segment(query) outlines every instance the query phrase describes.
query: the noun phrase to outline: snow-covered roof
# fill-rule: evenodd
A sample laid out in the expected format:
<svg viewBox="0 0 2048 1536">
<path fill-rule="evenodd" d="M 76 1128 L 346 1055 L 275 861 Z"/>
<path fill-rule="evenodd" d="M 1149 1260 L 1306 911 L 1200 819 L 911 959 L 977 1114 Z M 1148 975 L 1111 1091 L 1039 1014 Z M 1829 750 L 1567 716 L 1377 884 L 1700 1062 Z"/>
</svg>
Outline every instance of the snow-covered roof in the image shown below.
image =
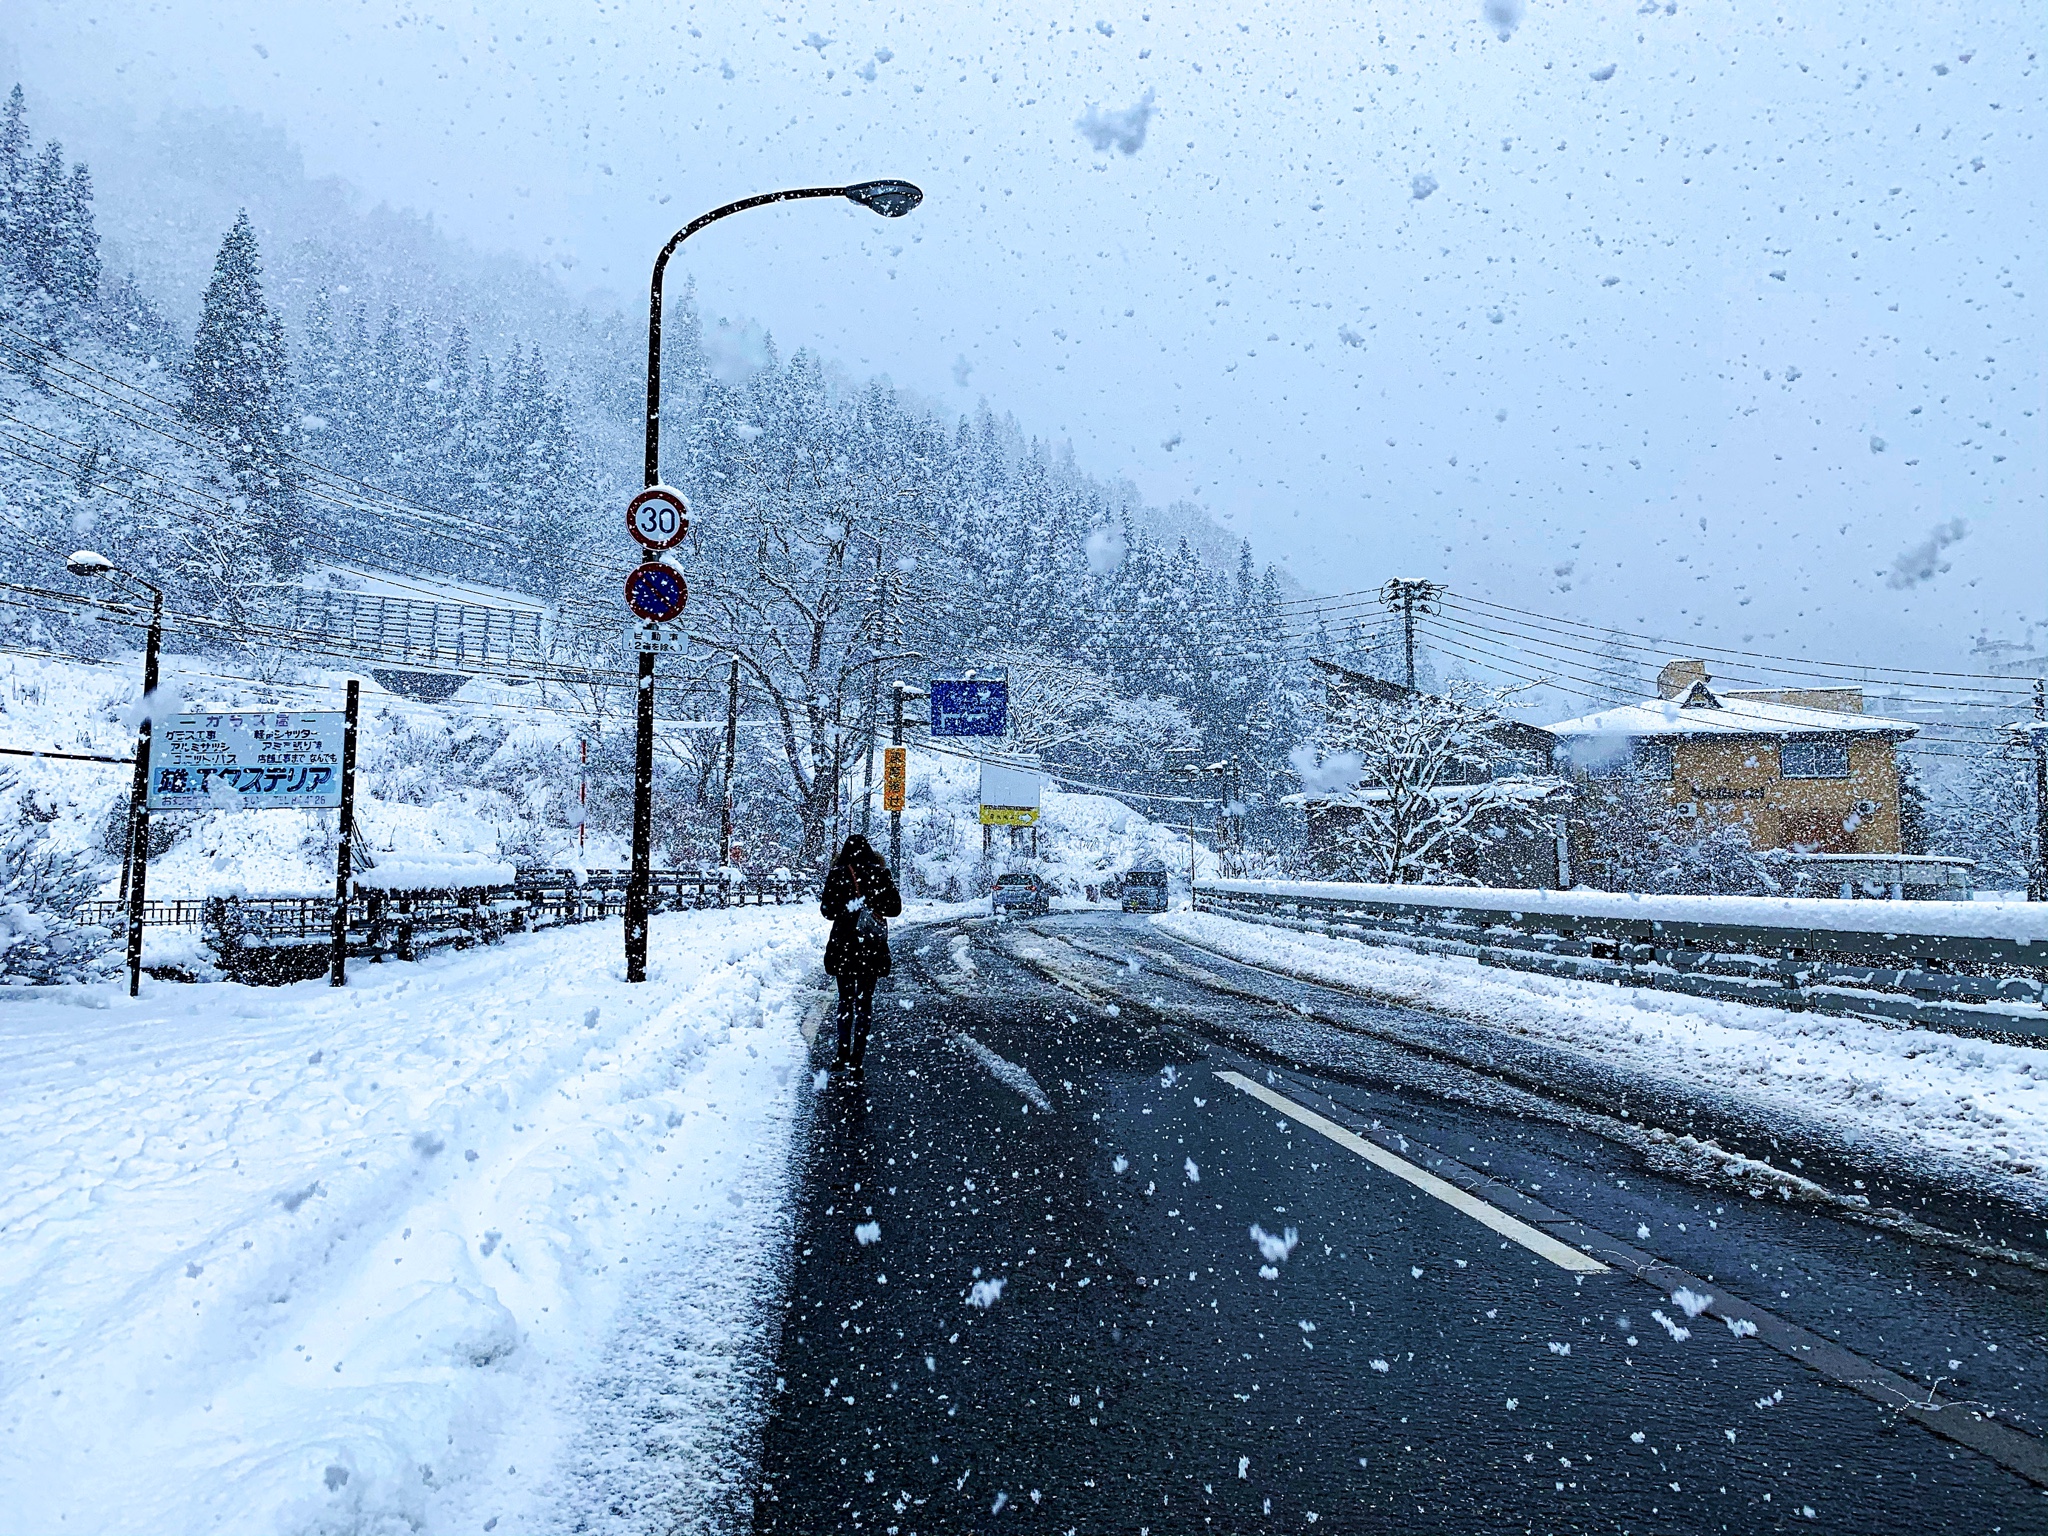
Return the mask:
<svg viewBox="0 0 2048 1536">
<path fill-rule="evenodd" d="M 1440 802 L 1464 800 L 1479 794 L 1486 794 L 1497 800 L 1524 805 L 1539 805 L 1553 797 L 1569 794 L 1569 787 L 1564 780 L 1551 777 L 1496 779 L 1486 783 L 1437 786 L 1427 792 L 1428 798 Z M 1359 785 L 1350 789 L 1324 794 L 1300 794 L 1284 797 L 1281 803 L 1323 810 L 1382 803 L 1391 793 L 1383 785 Z"/>
<path fill-rule="evenodd" d="M 1545 727 L 1555 736 L 1571 739 L 1730 735 L 1734 736 L 1861 735 L 1901 738 L 1915 735 L 1920 727 L 1912 723 L 1873 715 L 1810 708 L 1712 692 L 1703 684 L 1697 684 L 1681 699 L 1652 699 L 1559 722 Z"/>
</svg>

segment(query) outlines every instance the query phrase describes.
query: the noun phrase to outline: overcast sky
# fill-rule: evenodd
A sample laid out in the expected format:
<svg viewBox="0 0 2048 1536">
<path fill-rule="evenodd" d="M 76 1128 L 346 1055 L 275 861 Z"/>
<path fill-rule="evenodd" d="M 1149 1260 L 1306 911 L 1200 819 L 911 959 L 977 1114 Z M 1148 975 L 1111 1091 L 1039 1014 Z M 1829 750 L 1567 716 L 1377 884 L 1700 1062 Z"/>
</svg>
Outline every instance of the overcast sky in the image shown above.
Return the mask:
<svg viewBox="0 0 2048 1536">
<path fill-rule="evenodd" d="M 1030 6 L 690 3 L 408 6 L 381 0 L 281 7 L 273 0 L 14 0 L 0 40 L 32 91 L 147 122 L 163 106 L 231 105 L 267 114 L 304 146 L 310 168 L 425 213 L 484 248 L 550 261 L 572 292 L 608 291 L 636 310 L 650 258 L 673 227 L 720 201 L 771 187 L 892 174 L 919 182 L 927 202 L 899 223 L 841 204 L 797 204 L 724 223 L 687 250 L 705 305 L 966 410 L 982 395 L 1101 474 L 1132 476 L 1154 500 L 1192 497 L 1322 593 L 1413 574 L 1534 611 L 1825 658 L 1954 665 L 1980 632 L 2017 641 L 2048 619 L 2048 497 L 2044 497 L 2042 6 L 2029 4 L 1513 3 Z"/>
</svg>

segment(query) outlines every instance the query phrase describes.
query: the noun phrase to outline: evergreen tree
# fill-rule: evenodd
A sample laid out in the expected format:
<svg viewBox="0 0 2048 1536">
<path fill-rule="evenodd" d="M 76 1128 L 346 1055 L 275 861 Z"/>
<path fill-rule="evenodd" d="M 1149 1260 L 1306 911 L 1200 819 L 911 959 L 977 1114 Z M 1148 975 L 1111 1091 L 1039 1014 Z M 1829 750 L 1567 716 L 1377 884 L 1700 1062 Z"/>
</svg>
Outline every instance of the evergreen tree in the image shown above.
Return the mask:
<svg viewBox="0 0 2048 1536">
<path fill-rule="evenodd" d="M 0 273 L 14 285 L 25 284 L 28 278 L 29 236 L 29 188 L 33 168 L 24 94 L 20 85 L 16 83 L 0 116 L 0 261 L 5 264 Z"/>
<path fill-rule="evenodd" d="M 282 323 L 266 302 L 261 285 L 262 269 L 253 227 L 244 210 L 224 238 L 206 294 L 193 352 L 188 416 L 212 437 L 223 454 L 228 494 L 242 522 L 237 532 L 246 542 L 242 571 L 222 574 L 227 588 L 240 590 L 244 602 L 266 569 L 279 575 L 293 575 L 302 567 L 305 544 L 299 528 L 295 478 L 289 457 L 298 438 Z"/>
<path fill-rule="evenodd" d="M 0 293 L 15 323 L 52 342 L 65 343 L 87 318 L 101 286 L 98 236 L 93 223 L 91 177 L 83 163 L 66 168 L 61 144 L 50 140 L 39 154 L 31 155 L 23 96 L 17 86 L 0 117 L 0 238 Z"/>
</svg>

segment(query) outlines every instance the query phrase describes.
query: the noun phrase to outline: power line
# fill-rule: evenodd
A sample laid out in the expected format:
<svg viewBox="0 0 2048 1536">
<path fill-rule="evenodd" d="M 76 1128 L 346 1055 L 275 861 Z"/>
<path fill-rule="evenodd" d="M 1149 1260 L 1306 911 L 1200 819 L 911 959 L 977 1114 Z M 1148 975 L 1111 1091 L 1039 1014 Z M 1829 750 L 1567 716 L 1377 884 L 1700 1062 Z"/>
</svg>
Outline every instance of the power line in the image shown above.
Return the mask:
<svg viewBox="0 0 2048 1536">
<path fill-rule="evenodd" d="M 1444 635 L 1435 635 L 1439 647 L 1458 660 L 1526 684 L 1556 686 L 1553 677 L 1536 676 L 1507 664 L 1495 653 L 1466 640 L 1461 646 L 1457 639 Z M 1949 745 L 1960 746 L 1964 743 L 1927 743 L 1909 739 L 1894 743 L 1896 750 L 1919 756 L 1978 759 L 1983 752 L 1946 750 Z M 1702 728 L 1701 734 L 1746 735 L 1771 734 L 1753 724 L 1748 726 L 1707 718 L 1711 711 L 1695 711 L 1701 718 L 1693 723 Z M 1620 699 L 1593 680 L 1560 673 L 1592 689 L 1587 695 L 1595 700 L 1626 705 L 1640 701 Z M 1464 645 L 1481 652 L 1478 656 L 1467 653 Z"/>
<path fill-rule="evenodd" d="M 1558 662 L 1544 642 L 1522 640 L 1518 635 L 1469 625 L 1449 616 L 1439 616 L 1431 625 L 1431 632 L 1442 636 L 1447 625 L 1469 644 L 1481 644 L 1492 641 L 1510 645 L 1520 644 L 1539 662 Z M 1996 726 L 1972 723 L 1908 721 L 1923 728 L 1945 729 L 1975 735 L 1999 734 Z M 1597 681 L 1612 694 L 1613 690 L 1605 679 L 1585 679 L 1582 674 L 1564 673 L 1561 668 L 1570 663 L 1560 663 L 1560 673 L 1581 682 Z M 1945 707 L 1958 707 L 1962 701 L 1934 701 Z M 1981 701 L 1977 707 L 1990 708 L 2006 707 Z M 1581 655 L 1591 654 L 1579 648 L 1561 647 Z M 1624 701 L 1631 704 L 1643 701 L 1638 698 Z M 1745 681 L 1738 676 L 1730 681 Z"/>
<path fill-rule="evenodd" d="M 1752 660 L 1788 662 L 1797 667 L 1891 673 L 1914 677 L 1941 677 L 1985 681 L 2010 685 L 2015 679 L 2006 675 L 1825 662 L 1808 658 L 1765 653 L 1686 642 L 1684 649 L 1712 655 L 1723 655 Z M 1455 595 L 1483 608 L 1552 623 L 1563 623 L 1600 636 L 1619 635 L 1626 639 L 1644 641 L 1661 650 L 1674 649 L 1677 643 L 1617 629 L 1607 630 L 1577 621 L 1564 620 L 1461 593 Z"/>
</svg>

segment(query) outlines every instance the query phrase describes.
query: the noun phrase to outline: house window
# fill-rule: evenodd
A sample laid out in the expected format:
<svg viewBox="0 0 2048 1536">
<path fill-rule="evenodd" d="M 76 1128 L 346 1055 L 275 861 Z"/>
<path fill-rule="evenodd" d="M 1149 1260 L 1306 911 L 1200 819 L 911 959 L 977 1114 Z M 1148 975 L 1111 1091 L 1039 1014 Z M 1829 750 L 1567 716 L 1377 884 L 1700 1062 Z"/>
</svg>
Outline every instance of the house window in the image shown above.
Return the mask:
<svg viewBox="0 0 2048 1536">
<path fill-rule="evenodd" d="M 1634 773 L 1642 779 L 1665 781 L 1672 779 L 1674 771 L 1674 757 L 1672 744 L 1664 741 L 1638 740 L 1632 744 L 1631 760 Z"/>
<path fill-rule="evenodd" d="M 1785 740 L 1780 749 L 1782 777 L 1789 779 L 1846 779 L 1850 776 L 1849 745 L 1844 738 L 1799 738 Z"/>
</svg>

